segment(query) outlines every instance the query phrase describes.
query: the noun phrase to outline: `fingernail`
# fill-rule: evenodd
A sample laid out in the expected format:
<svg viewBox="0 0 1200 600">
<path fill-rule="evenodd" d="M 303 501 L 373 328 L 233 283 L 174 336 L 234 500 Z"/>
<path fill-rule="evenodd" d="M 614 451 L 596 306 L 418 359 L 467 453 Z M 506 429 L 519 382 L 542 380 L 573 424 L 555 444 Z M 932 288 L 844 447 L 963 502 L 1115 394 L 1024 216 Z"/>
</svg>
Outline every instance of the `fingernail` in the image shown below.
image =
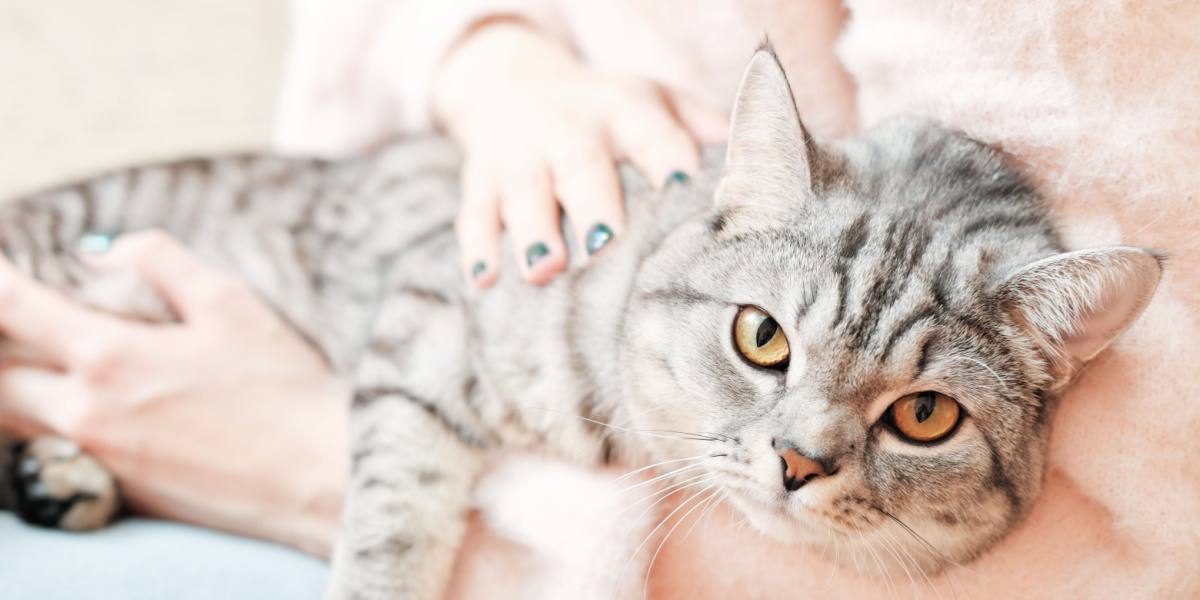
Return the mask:
<svg viewBox="0 0 1200 600">
<path fill-rule="evenodd" d="M 475 262 L 471 270 L 471 274 L 473 279 L 478 279 L 487 269 L 487 265 L 483 260 Z"/>
<path fill-rule="evenodd" d="M 606 225 L 602 223 L 597 223 L 590 228 L 585 237 L 585 246 L 589 255 L 594 254 L 606 245 L 613 237 L 613 231 Z"/>
<path fill-rule="evenodd" d="M 85 254 L 98 254 L 108 251 L 112 246 L 115 238 L 111 234 L 99 233 L 87 233 L 80 237 L 76 245 L 78 252 Z"/>
<path fill-rule="evenodd" d="M 669 174 L 664 184 L 664 187 L 673 183 L 680 184 L 684 184 L 688 182 L 690 178 L 688 174 L 680 170 L 676 170 Z"/>
<path fill-rule="evenodd" d="M 550 254 L 550 250 L 546 244 L 542 242 L 536 242 L 528 247 L 526 251 L 526 258 L 527 264 L 530 268 L 537 262 Z"/>
</svg>

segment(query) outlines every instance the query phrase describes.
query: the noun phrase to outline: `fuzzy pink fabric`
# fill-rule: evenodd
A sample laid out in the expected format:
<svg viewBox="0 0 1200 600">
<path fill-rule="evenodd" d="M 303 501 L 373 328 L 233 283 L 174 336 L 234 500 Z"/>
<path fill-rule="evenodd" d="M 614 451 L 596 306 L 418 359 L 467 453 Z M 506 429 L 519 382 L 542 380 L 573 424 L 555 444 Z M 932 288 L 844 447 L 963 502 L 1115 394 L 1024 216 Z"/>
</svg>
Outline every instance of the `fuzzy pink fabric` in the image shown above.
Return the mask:
<svg viewBox="0 0 1200 600">
<path fill-rule="evenodd" d="M 728 109 L 741 66 L 763 32 L 769 32 L 784 58 L 804 116 L 818 133 L 837 134 L 901 113 L 927 114 L 1007 149 L 1050 197 L 1071 247 L 1121 243 L 1158 248 L 1172 257 L 1157 295 L 1140 321 L 1087 369 L 1064 399 L 1052 435 L 1045 494 L 1019 529 L 981 559 L 926 582 L 918 574 L 889 581 L 867 578 L 800 548 L 777 545 L 739 524 L 740 516 L 721 509 L 684 540 L 673 536 L 654 565 L 653 598 L 893 597 L 1046 598 L 1200 598 L 1200 181 L 1200 3 L 1180 1 L 1004 1 L 851 0 L 846 24 L 836 4 L 714 0 L 705 3 L 610 1 L 536 4 L 527 14 L 532 23 L 552 23 L 554 34 L 570 39 L 587 59 L 606 68 L 633 70 Z M 397 90 L 423 95 L 431 67 L 406 87 L 362 75 L 360 56 L 348 50 L 321 63 L 295 61 L 283 104 L 280 140 L 292 148 L 349 152 L 408 126 L 372 111 L 424 105 Z M 588 519 L 595 526 L 543 512 L 533 520 L 557 535 L 500 536 L 482 525 L 474 528 L 456 578 L 456 597 L 509 597 L 560 572 L 539 558 L 561 554 L 563 531 L 596 536 L 612 520 Z M 479 13 L 466 11 L 437 38 L 381 41 L 360 30 L 340 43 L 381 48 L 421 47 L 430 61 Z M 537 486 L 539 467 L 509 475 L 510 494 L 494 491 L 484 499 L 483 512 L 513 523 L 522 510 L 520 486 Z M 304 85 L 305 76 L 353 68 L 360 78 L 329 79 L 320 89 Z M 376 49 L 376 66 L 406 59 Z M 355 107 L 353 111 L 304 111 L 305 106 Z M 404 124 L 428 126 L 418 107 Z M 600 484 L 610 476 L 579 474 Z M 305 53 L 305 39 L 298 37 L 297 58 Z M 830 45 L 841 31 L 835 56 Z"/>
</svg>

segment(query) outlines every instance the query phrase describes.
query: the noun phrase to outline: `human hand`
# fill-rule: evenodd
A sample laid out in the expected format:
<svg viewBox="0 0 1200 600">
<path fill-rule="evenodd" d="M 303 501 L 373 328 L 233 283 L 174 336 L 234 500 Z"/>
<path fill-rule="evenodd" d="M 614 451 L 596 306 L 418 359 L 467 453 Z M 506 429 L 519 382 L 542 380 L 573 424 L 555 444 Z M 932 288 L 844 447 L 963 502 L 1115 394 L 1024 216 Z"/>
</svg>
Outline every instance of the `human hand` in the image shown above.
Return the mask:
<svg viewBox="0 0 1200 600">
<path fill-rule="evenodd" d="M 116 475 L 126 501 L 137 511 L 287 543 L 318 554 L 327 552 L 336 532 L 345 477 L 348 393 L 319 355 L 240 282 L 208 266 L 163 233 L 127 234 L 106 254 L 87 256 L 96 270 L 132 269 L 163 296 L 180 318 L 179 323 L 151 324 L 126 320 L 80 306 L 0 260 L 0 333 L 38 356 L 36 363 L 7 364 L 0 372 L 0 420 L 75 439 Z"/>
<path fill-rule="evenodd" d="M 699 166 L 697 142 L 719 142 L 726 136 L 727 118 L 680 95 L 637 77 L 601 73 L 578 62 L 566 47 L 517 22 L 500 21 L 486 24 L 468 35 L 443 62 L 433 90 L 433 108 L 441 124 L 464 146 L 463 199 L 457 223 L 462 269 L 467 279 L 482 287 L 490 286 L 498 276 L 501 232 L 506 228 L 522 274 L 530 282 L 542 285 L 567 266 L 567 249 L 560 233 L 560 207 L 570 217 L 580 255 L 591 255 L 620 233 L 624 225 L 624 208 L 614 161 L 627 159 L 652 182 L 663 185 L 671 178 L 683 180 Z"/>
</svg>

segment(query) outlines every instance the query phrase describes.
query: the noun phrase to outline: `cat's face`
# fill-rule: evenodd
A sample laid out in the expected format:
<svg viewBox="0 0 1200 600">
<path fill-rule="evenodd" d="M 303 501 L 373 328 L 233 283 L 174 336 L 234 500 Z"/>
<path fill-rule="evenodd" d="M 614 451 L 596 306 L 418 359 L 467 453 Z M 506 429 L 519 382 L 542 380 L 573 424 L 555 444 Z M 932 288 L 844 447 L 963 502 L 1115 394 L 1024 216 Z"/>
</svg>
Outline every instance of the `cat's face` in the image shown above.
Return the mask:
<svg viewBox="0 0 1200 600">
<path fill-rule="evenodd" d="M 927 572 L 974 557 L 1009 531 L 1039 493 L 1053 398 L 1077 370 L 1141 313 L 1159 279 L 1159 260 L 1143 250 L 1121 247 L 1062 254 L 1036 196 L 1001 164 L 998 154 L 953 132 L 915 123 L 895 123 L 860 141 L 819 149 L 809 141 L 795 114 L 787 84 L 772 54 L 756 54 L 738 95 L 727 166 L 712 212 L 682 227 L 642 265 L 623 331 L 635 429 L 658 431 L 647 440 L 655 457 L 691 495 L 692 507 L 726 498 L 764 533 L 821 547 L 846 563 L 884 570 L 902 570 L 915 563 Z"/>
</svg>

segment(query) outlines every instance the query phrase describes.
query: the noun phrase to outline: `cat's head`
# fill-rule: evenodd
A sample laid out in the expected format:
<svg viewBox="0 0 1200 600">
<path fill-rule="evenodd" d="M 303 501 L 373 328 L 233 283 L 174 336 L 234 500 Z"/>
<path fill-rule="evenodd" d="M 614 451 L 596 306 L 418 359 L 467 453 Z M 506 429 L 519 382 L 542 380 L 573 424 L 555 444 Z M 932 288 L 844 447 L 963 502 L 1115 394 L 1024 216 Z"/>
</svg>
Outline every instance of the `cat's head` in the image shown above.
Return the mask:
<svg viewBox="0 0 1200 600">
<path fill-rule="evenodd" d="M 712 210 L 680 227 L 641 265 L 622 331 L 635 428 L 658 431 L 647 442 L 694 504 L 726 498 L 757 528 L 779 537 L 828 548 L 828 554 L 892 570 L 911 560 L 927 571 L 972 558 L 1007 534 L 1040 493 L 1049 421 L 1062 388 L 1142 312 L 1157 286 L 1162 267 L 1156 254 L 1129 246 L 1062 252 L 1042 202 L 995 150 L 953 131 L 916 121 L 894 121 L 857 140 L 818 146 L 801 125 L 783 69 L 769 49 L 753 57 L 738 94 L 725 166 Z"/>
</svg>

